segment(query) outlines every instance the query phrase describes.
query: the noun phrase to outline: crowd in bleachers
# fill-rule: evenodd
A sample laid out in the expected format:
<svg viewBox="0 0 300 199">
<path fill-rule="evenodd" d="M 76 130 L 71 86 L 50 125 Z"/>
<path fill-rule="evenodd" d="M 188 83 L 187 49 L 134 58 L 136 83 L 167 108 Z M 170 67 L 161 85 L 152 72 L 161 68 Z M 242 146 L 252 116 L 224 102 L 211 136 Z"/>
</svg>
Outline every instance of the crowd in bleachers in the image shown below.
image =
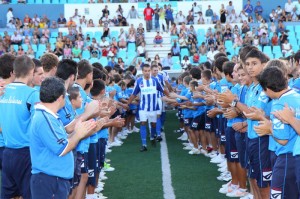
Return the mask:
<svg viewBox="0 0 300 199">
<path fill-rule="evenodd" d="M 170 50 L 173 57 L 173 69 L 185 68 L 188 62 L 193 65 L 213 60 L 214 55 L 219 52 L 225 52 L 230 58 L 235 59 L 239 49 L 246 45 L 253 45 L 261 49 L 272 58 L 277 58 L 290 55 L 299 49 L 298 42 L 300 38 L 300 26 L 285 25 L 284 21 L 298 21 L 300 14 L 300 2 L 292 2 L 288 0 L 284 8 L 278 7 L 269 15 L 269 19 L 264 19 L 264 5 L 259 2 L 254 7 L 253 2 L 248 1 L 241 11 L 235 10 L 234 4 L 231 0 L 226 7 L 222 4 L 219 13 L 209 5 L 205 12 L 200 11 L 199 2 L 194 2 L 188 13 L 183 13 L 178 8 L 178 13 L 173 13 L 173 8 L 167 3 L 161 7 L 157 6 L 151 11 L 150 26 L 145 29 L 149 30 L 164 31 L 170 33 L 172 46 Z M 114 14 L 106 5 L 103 10 L 100 19 L 87 19 L 75 9 L 74 15 L 67 20 L 62 13 L 56 20 L 50 19 L 46 16 L 30 15 L 14 17 L 12 7 L 7 11 L 7 25 L 8 31 L 0 32 L 0 54 L 7 52 L 17 55 L 26 54 L 31 57 L 39 58 L 44 53 L 52 52 L 62 58 L 72 58 L 77 61 L 86 59 L 106 65 L 116 58 L 123 68 L 131 64 L 140 66 L 135 57 L 147 57 L 143 60 L 149 61 L 145 44 L 145 38 L 144 27 L 140 24 L 137 28 L 132 24 L 128 24 L 127 19 L 135 19 L 141 17 L 134 6 L 129 10 L 124 10 L 120 4 Z M 88 27 L 100 27 L 94 32 L 83 32 L 82 29 Z M 69 27 L 69 33 L 57 32 L 59 27 Z M 208 24 L 215 24 L 206 30 L 200 26 L 194 27 L 199 24 Z M 119 31 L 109 31 L 112 26 L 121 26 Z M 121 27 L 130 25 L 129 31 L 124 31 Z M 163 39 L 160 35 L 157 43 L 160 47 Z M 98 20 L 98 23 L 93 22 Z"/>
</svg>

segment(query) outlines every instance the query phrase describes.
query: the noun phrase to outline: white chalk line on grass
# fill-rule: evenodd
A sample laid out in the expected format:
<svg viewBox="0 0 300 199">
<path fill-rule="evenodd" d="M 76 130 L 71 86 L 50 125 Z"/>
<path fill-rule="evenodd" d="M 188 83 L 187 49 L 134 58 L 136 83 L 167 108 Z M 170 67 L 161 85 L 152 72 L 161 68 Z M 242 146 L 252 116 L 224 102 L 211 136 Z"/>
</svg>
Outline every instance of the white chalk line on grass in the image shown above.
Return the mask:
<svg viewBox="0 0 300 199">
<path fill-rule="evenodd" d="M 166 138 L 164 133 L 162 133 L 161 136 L 163 140 L 160 143 L 161 148 L 160 149 L 161 153 L 162 171 L 163 190 L 164 194 L 164 199 L 174 199 L 176 198 L 174 192 L 174 190 L 172 186 L 172 181 L 170 165 L 167 145 Z"/>
</svg>

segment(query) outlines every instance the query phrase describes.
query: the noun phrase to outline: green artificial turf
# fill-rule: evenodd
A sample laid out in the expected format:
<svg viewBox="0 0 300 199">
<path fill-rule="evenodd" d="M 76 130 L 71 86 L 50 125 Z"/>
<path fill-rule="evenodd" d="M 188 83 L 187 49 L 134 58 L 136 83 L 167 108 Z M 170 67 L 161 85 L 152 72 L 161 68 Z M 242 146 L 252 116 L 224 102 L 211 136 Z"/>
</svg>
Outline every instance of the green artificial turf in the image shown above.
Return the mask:
<svg viewBox="0 0 300 199">
<path fill-rule="evenodd" d="M 140 133 L 134 133 L 129 135 L 124 144 L 120 147 L 112 147 L 113 151 L 107 157 L 111 160 L 111 164 L 116 170 L 112 172 L 107 172 L 108 180 L 105 181 L 103 195 L 111 199 L 163 199 L 162 176 L 160 154 L 160 148 L 159 143 L 156 148 L 149 146 L 147 152 L 139 153 L 140 143 Z M 165 130 L 171 168 L 172 184 L 177 199 L 221 199 L 227 197 L 217 191 L 226 182 L 220 182 L 215 178 L 218 176 L 217 165 L 209 163 L 209 159 L 202 155 L 192 156 L 188 154 L 188 151 L 182 150 L 183 146 L 177 138 L 179 134 L 173 133 L 178 127 L 178 120 L 176 119 L 175 112 L 173 111 L 167 113 L 167 121 L 165 124 Z"/>
</svg>

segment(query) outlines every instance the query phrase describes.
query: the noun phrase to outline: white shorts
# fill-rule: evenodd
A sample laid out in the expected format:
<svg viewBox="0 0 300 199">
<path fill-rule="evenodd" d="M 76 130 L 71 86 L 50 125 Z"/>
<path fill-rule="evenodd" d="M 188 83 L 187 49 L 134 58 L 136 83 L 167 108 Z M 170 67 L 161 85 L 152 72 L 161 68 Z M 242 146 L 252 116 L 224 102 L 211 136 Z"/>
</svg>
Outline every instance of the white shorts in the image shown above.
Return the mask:
<svg viewBox="0 0 300 199">
<path fill-rule="evenodd" d="M 156 111 L 157 113 L 157 115 L 161 115 L 162 113 L 163 107 L 163 103 L 161 98 L 158 98 L 157 101 L 158 106 L 158 110 Z"/>
<path fill-rule="evenodd" d="M 139 114 L 140 122 L 147 122 L 148 119 L 148 122 L 152 123 L 156 123 L 157 121 L 157 111 L 149 111 L 139 110 Z"/>
</svg>

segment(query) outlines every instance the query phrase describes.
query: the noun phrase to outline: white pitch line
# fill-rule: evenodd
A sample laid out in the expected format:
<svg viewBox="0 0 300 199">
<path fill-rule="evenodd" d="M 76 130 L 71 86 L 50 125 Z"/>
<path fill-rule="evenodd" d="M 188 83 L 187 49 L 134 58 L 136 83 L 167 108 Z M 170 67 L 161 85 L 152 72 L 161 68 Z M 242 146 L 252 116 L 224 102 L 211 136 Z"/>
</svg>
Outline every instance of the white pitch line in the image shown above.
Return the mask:
<svg viewBox="0 0 300 199">
<path fill-rule="evenodd" d="M 173 190 L 172 183 L 171 172 L 169 159 L 167 146 L 165 134 L 163 133 L 162 132 L 161 136 L 163 140 L 160 143 L 161 149 L 161 153 L 162 171 L 162 177 L 163 185 L 164 199 L 175 199 L 174 188 Z"/>
</svg>

